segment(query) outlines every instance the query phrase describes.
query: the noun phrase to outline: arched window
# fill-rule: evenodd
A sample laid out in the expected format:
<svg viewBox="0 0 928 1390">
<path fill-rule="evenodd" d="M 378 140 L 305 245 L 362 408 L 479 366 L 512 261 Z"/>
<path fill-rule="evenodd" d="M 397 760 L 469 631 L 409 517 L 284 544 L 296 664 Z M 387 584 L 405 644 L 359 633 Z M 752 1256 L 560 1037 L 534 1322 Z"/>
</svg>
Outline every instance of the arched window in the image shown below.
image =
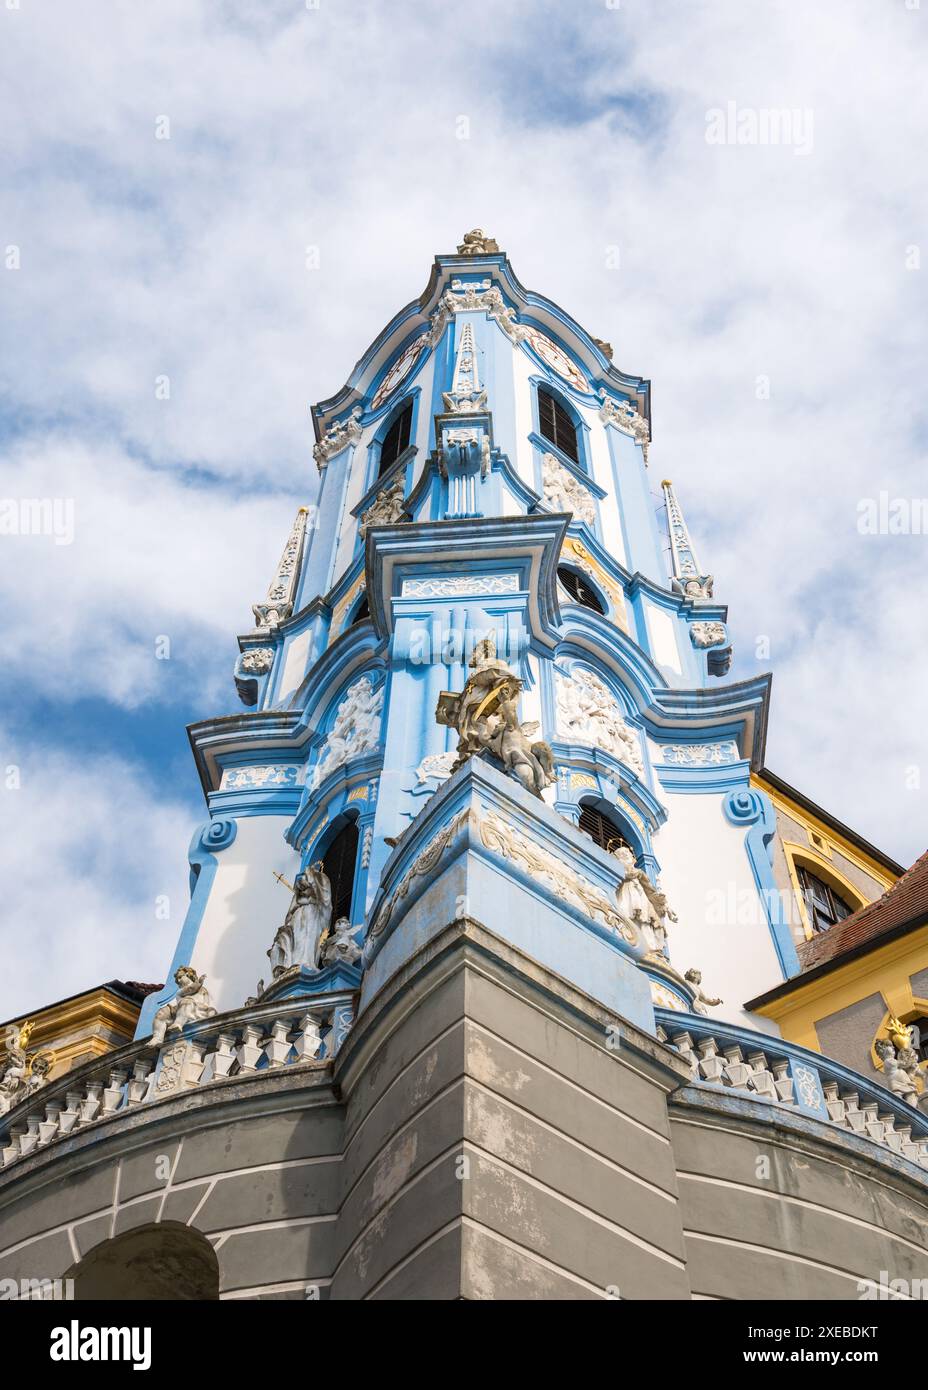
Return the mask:
<svg viewBox="0 0 928 1390">
<path fill-rule="evenodd" d="M 591 586 L 574 571 L 566 567 L 560 566 L 557 570 L 558 579 L 574 602 L 581 604 L 604 616 L 606 610 Z"/>
<path fill-rule="evenodd" d="M 631 848 L 620 827 L 608 816 L 593 806 L 583 804 L 580 811 L 579 829 L 590 836 L 598 846 L 611 853 L 621 847 Z"/>
<path fill-rule="evenodd" d="M 198 1230 L 178 1223 L 165 1222 L 142 1226 L 101 1242 L 67 1271 L 65 1278 L 73 1278 L 75 1299 L 91 1301 L 153 1300 L 164 1301 L 211 1301 L 219 1299 L 219 1265 L 213 1245 Z"/>
<path fill-rule="evenodd" d="M 538 388 L 538 404 L 540 433 L 570 459 L 579 463 L 579 453 L 576 426 L 565 408 L 553 394 L 543 388 Z"/>
<path fill-rule="evenodd" d="M 332 923 L 343 917 L 350 918 L 355 876 L 359 835 L 356 821 L 350 819 L 336 835 L 323 855 L 323 868 L 330 882 L 332 891 Z"/>
<path fill-rule="evenodd" d="M 409 402 L 406 406 L 392 421 L 382 442 L 379 463 L 378 476 L 383 476 L 409 444 L 412 418 L 412 402 Z"/>
<path fill-rule="evenodd" d="M 370 617 L 369 601 L 365 595 L 355 610 L 350 620 L 349 626 L 356 624 Z"/>
<path fill-rule="evenodd" d="M 856 910 L 829 884 L 802 865 L 797 865 L 797 874 L 808 914 L 810 924 L 815 932 L 824 932 Z"/>
</svg>

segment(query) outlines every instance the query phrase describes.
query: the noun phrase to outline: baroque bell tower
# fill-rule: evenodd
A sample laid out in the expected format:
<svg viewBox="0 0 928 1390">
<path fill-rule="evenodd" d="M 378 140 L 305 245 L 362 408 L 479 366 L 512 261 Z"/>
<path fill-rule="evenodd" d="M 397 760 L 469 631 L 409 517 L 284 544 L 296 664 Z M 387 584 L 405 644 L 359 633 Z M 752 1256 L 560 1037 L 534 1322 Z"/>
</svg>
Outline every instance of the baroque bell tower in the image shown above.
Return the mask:
<svg viewBox="0 0 928 1390">
<path fill-rule="evenodd" d="M 4 1186 L 39 1192 L 9 1259 L 50 1263 L 48 1185 L 67 1174 L 69 1236 L 54 1247 L 59 1273 L 125 1238 L 194 1262 L 225 1298 L 856 1298 L 856 1277 L 924 1259 L 928 1133 L 913 1049 L 884 1041 L 876 1081 L 781 1036 L 772 1006 L 799 971 L 804 938 L 778 882 L 783 792 L 762 773 L 770 676 L 731 682 L 727 619 L 670 480 L 652 481 L 650 386 L 549 298 L 524 288 L 494 240 L 476 229 L 434 263 L 426 289 L 385 327 L 336 394 L 314 407 L 316 491 L 298 511 L 251 627 L 239 637 L 233 680 L 244 710 L 196 723 L 189 733 L 209 812 L 189 845 L 191 900 L 164 989 L 144 1001 L 135 1042 L 42 1089 L 22 1087 L 0 1106 Z M 808 1189 L 814 1199 L 806 1221 L 794 1219 Z"/>
</svg>

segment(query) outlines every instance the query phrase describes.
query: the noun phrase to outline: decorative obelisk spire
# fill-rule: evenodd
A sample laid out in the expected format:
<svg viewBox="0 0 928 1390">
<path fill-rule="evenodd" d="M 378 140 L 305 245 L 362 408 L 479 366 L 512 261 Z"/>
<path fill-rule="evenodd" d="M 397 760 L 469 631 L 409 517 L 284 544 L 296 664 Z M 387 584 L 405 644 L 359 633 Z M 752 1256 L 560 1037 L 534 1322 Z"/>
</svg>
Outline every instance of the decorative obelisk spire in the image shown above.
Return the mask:
<svg viewBox="0 0 928 1390">
<path fill-rule="evenodd" d="M 468 323 L 463 328 L 457 351 L 451 392 L 443 393 L 443 401 L 446 411 L 455 414 L 470 414 L 485 410 L 487 406 L 487 391 L 480 387 L 472 324 Z"/>
<path fill-rule="evenodd" d="M 292 614 L 302 557 L 307 523 L 308 509 L 302 506 L 297 514 L 274 577 L 269 588 L 264 602 L 252 605 L 257 627 L 262 629 L 276 626 Z"/>
<path fill-rule="evenodd" d="M 673 587 L 690 598 L 707 600 L 713 597 L 713 576 L 701 573 L 686 523 L 674 493 L 672 481 L 664 479 L 662 484 L 667 510 L 667 518 L 672 550 L 672 571 Z"/>
</svg>

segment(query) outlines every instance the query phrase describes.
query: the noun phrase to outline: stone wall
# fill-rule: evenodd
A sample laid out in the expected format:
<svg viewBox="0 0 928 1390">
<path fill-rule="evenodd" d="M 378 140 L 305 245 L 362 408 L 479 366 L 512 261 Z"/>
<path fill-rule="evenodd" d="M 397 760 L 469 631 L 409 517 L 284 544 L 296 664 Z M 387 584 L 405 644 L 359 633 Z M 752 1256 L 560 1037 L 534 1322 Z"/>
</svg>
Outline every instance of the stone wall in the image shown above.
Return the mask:
<svg viewBox="0 0 928 1390">
<path fill-rule="evenodd" d="M 923 1171 L 873 1142 L 746 1096 L 693 1086 L 683 1059 L 474 922 L 463 920 L 430 937 L 363 1010 L 336 1060 L 226 1081 L 133 1110 L 30 1155 L 0 1176 L 0 1279 L 54 1279 L 80 1268 L 81 1259 L 128 1231 L 165 1234 L 165 1270 L 170 1270 L 170 1232 L 197 1233 L 216 1250 L 221 1298 L 537 1299 L 860 1298 L 859 1279 L 928 1278 L 928 1185 Z"/>
</svg>

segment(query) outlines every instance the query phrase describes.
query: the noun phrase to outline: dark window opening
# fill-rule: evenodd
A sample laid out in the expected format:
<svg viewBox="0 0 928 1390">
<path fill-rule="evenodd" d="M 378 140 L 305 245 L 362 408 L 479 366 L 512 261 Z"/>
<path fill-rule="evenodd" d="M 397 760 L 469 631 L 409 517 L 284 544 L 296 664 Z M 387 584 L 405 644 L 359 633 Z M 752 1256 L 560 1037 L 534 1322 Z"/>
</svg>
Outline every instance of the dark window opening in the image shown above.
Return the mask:
<svg viewBox="0 0 928 1390">
<path fill-rule="evenodd" d="M 343 917 L 350 918 L 359 835 L 356 821 L 349 821 L 337 834 L 323 857 L 323 868 L 330 882 L 332 891 L 332 923 Z"/>
<path fill-rule="evenodd" d="M 607 815 L 589 805 L 583 805 L 580 810 L 579 829 L 589 835 L 598 846 L 611 853 L 622 847 L 631 848 L 618 826 Z"/>
<path fill-rule="evenodd" d="M 803 866 L 797 866 L 798 877 L 803 897 L 809 916 L 811 926 L 815 932 L 825 931 L 851 914 L 855 909 L 842 898 L 832 887 Z"/>
<path fill-rule="evenodd" d="M 366 596 L 361 602 L 354 614 L 349 625 L 353 625 L 370 617 L 370 613 L 369 604 Z"/>
<path fill-rule="evenodd" d="M 920 1016 L 908 1023 L 912 1031 L 913 1046 L 920 1061 L 928 1061 L 928 1017 Z"/>
<path fill-rule="evenodd" d="M 378 477 L 386 472 L 409 445 L 412 415 L 412 403 L 409 403 L 404 409 L 392 422 L 384 438 L 381 448 Z"/>
<path fill-rule="evenodd" d="M 557 577 L 574 601 L 602 615 L 605 614 L 605 609 L 598 597 L 590 586 L 577 574 L 572 570 L 560 566 L 557 571 Z"/>
<path fill-rule="evenodd" d="M 568 412 L 554 396 L 543 389 L 538 389 L 538 399 L 540 430 L 541 434 L 569 458 L 575 462 L 579 462 L 577 430 Z"/>
</svg>

